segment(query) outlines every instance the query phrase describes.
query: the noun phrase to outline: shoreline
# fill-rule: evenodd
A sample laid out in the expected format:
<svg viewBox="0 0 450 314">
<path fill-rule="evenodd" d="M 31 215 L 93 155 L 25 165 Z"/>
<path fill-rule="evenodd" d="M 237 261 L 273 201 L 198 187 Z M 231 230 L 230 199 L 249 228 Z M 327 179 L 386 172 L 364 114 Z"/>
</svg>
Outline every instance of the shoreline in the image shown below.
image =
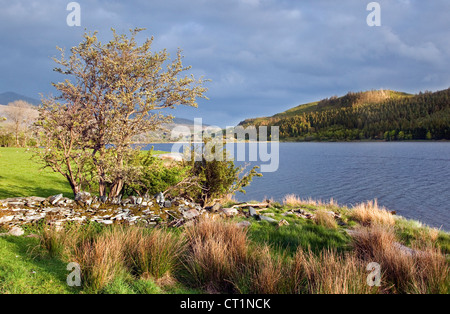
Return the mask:
<svg viewBox="0 0 450 314">
<path fill-rule="evenodd" d="M 364 140 L 342 141 L 317 141 L 313 140 L 309 141 L 304 140 L 300 141 L 290 140 L 281 140 L 276 142 L 281 143 L 450 143 L 450 140 L 444 140 L 412 140 L 396 141 L 374 140 Z M 137 143 L 132 143 L 132 145 L 141 145 L 164 144 L 200 144 L 203 142 L 174 142 L 168 141 L 170 142 L 159 142 Z M 233 141 L 231 142 L 226 142 L 223 144 L 229 144 L 258 143 L 272 143 L 272 141 Z"/>
</svg>

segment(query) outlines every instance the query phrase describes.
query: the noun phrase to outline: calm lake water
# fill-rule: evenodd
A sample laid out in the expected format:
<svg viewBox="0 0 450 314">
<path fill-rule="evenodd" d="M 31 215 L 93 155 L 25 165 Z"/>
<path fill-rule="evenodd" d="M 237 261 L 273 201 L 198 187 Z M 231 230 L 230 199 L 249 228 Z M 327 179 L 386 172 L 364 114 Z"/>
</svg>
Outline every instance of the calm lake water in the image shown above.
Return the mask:
<svg viewBox="0 0 450 314">
<path fill-rule="evenodd" d="M 405 217 L 421 221 L 426 224 L 449 231 L 450 227 L 450 143 L 410 142 L 380 143 L 279 143 L 279 167 L 277 171 L 264 173 L 263 177 L 254 179 L 250 186 L 246 188 L 247 194 L 237 193 L 236 198 L 241 201 L 258 200 L 269 198 L 279 201 L 287 194 L 295 194 L 301 197 L 327 200 L 331 198 L 343 205 L 350 205 L 368 200 L 377 199 L 379 204 Z M 171 151 L 171 144 L 154 144 L 155 149 Z M 252 166 L 260 162 L 250 162 Z"/>
</svg>

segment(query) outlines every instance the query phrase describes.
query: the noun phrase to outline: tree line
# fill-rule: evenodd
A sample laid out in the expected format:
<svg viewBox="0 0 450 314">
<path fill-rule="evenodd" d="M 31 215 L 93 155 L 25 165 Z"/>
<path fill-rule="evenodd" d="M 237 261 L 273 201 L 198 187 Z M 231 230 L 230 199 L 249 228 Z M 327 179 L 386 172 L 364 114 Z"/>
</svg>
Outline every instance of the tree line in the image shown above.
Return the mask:
<svg viewBox="0 0 450 314">
<path fill-rule="evenodd" d="M 280 139 L 306 141 L 310 140 L 325 141 L 370 140 L 385 140 L 389 141 L 404 140 L 450 140 L 450 89 L 440 91 L 434 92 L 422 92 L 416 95 L 409 95 L 385 91 L 378 91 L 354 93 L 350 93 L 340 98 L 334 97 L 320 101 L 311 112 L 304 112 L 291 116 L 273 117 L 262 119 L 244 121 L 242 125 L 248 125 L 254 121 L 257 125 L 266 125 L 279 126 Z"/>
<path fill-rule="evenodd" d="M 1 106 L 0 117 L 0 147 L 11 147 L 13 146 L 18 147 L 37 146 L 36 134 L 34 132 L 33 125 L 38 115 L 36 108 L 31 104 L 23 100 L 17 100 L 7 104 L 6 106 Z"/>
</svg>

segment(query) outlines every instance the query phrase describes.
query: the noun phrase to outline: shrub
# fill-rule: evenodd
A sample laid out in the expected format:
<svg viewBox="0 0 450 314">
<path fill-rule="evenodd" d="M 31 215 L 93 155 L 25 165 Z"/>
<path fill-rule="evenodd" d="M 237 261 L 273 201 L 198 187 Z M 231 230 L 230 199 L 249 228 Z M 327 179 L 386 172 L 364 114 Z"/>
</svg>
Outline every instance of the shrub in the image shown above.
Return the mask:
<svg viewBox="0 0 450 314">
<path fill-rule="evenodd" d="M 224 197 L 229 197 L 237 192 L 245 193 L 244 187 L 248 186 L 255 176 L 262 176 L 262 174 L 257 172 L 258 166 L 253 167 L 250 171 L 244 174 L 245 167 L 237 167 L 232 160 L 227 160 L 227 152 L 225 149 L 221 152 L 223 161 L 216 158 L 215 147 L 212 147 L 211 152 L 214 156 L 207 155 L 205 152 L 199 153 L 192 146 L 190 161 L 186 162 L 186 166 L 190 168 L 189 176 L 192 182 L 185 191 L 186 196 L 205 206 L 218 200 Z M 208 142 L 203 145 L 208 145 Z"/>
<path fill-rule="evenodd" d="M 139 170 L 137 175 L 130 180 L 128 180 L 125 186 L 125 194 L 129 195 L 136 193 L 142 196 L 146 194 L 150 195 L 154 195 L 160 192 L 163 192 L 175 186 L 186 178 L 187 174 L 188 168 L 175 162 L 166 162 L 155 156 L 152 149 L 145 153 L 140 153 L 135 156 L 134 165 Z"/>
</svg>

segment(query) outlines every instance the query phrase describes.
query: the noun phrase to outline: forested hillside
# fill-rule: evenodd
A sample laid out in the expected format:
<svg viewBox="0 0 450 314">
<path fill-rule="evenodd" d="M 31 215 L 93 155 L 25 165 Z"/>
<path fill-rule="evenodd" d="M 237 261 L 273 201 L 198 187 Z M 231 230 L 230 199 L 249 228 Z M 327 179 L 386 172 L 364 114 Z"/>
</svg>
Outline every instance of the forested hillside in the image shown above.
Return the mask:
<svg viewBox="0 0 450 314">
<path fill-rule="evenodd" d="M 272 117 L 249 119 L 239 123 L 245 127 L 251 125 L 259 126 L 264 125 L 279 126 L 281 140 L 291 140 L 306 141 L 310 140 L 329 141 L 356 140 L 433 140 L 450 139 L 450 89 L 434 92 L 425 92 L 414 95 L 385 90 L 354 93 L 349 93 L 342 97 L 334 97 L 317 102 L 298 106 Z"/>
</svg>

